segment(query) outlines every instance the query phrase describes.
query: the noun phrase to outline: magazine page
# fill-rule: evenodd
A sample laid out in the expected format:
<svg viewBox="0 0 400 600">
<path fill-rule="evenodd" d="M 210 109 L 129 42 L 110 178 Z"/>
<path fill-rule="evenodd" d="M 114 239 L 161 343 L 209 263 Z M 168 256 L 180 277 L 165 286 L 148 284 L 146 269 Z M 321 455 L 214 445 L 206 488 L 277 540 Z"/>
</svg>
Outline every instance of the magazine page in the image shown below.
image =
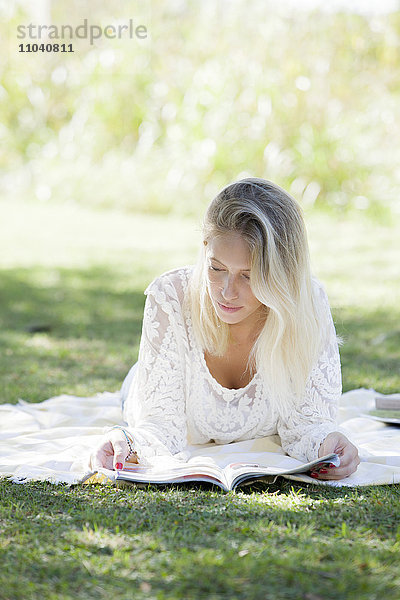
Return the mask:
<svg viewBox="0 0 400 600">
<path fill-rule="evenodd" d="M 161 457 L 166 460 L 159 460 L 154 466 L 149 467 L 133 464 L 128 464 L 123 471 L 119 472 L 118 479 L 159 482 L 172 482 L 181 477 L 191 478 L 199 481 L 201 476 L 212 477 L 230 488 L 233 480 L 244 475 L 250 476 L 275 475 L 289 473 L 308 472 L 313 466 L 326 462 L 332 462 L 339 464 L 339 460 L 336 454 L 330 454 L 308 463 L 305 463 L 281 453 L 257 453 L 253 452 L 245 453 L 232 452 L 219 456 L 209 456 L 199 455 L 191 457 L 185 463 L 169 457 Z"/>
<path fill-rule="evenodd" d="M 166 484 L 193 481 L 203 481 L 212 483 L 221 487 L 227 489 L 223 471 L 209 469 L 205 466 L 201 469 L 184 466 L 165 471 L 141 465 L 134 465 L 119 471 L 102 468 L 97 471 L 89 473 L 82 479 L 80 483 L 88 484 L 107 483 L 112 483 L 116 484 L 120 482 Z"/>
<path fill-rule="evenodd" d="M 266 456 L 262 457 L 261 464 L 255 462 L 251 464 L 243 462 L 235 462 L 226 466 L 225 473 L 229 488 L 234 488 L 242 482 L 246 480 L 266 476 L 276 476 L 288 474 L 305 473 L 309 471 L 317 465 L 328 463 L 333 463 L 337 467 L 340 463 L 340 459 L 337 454 L 333 453 L 329 454 L 307 463 L 303 463 L 298 460 L 288 456 L 279 454 L 268 453 L 268 466 L 265 466 Z"/>
<path fill-rule="evenodd" d="M 154 483 L 158 484 L 175 483 L 186 481 L 206 481 L 214 483 L 225 489 L 226 489 L 226 479 L 223 468 L 219 467 L 211 457 L 204 456 L 194 457 L 186 461 L 184 458 L 176 458 L 172 456 L 157 456 L 149 461 L 151 465 L 144 465 L 132 463 L 127 463 L 123 470 L 116 471 L 103 468 L 96 472 L 89 473 L 81 482 L 86 484 L 103 482 L 102 483 L 110 482 L 115 483 L 121 481 L 143 483 Z"/>
<path fill-rule="evenodd" d="M 211 457 L 194 457 L 186 462 L 174 460 L 161 461 L 164 463 L 152 466 L 143 466 L 139 464 L 129 464 L 125 466 L 124 470 L 118 472 L 116 480 L 159 483 L 176 483 L 182 481 L 211 481 L 225 488 L 227 484 L 224 469 L 220 468 Z"/>
</svg>

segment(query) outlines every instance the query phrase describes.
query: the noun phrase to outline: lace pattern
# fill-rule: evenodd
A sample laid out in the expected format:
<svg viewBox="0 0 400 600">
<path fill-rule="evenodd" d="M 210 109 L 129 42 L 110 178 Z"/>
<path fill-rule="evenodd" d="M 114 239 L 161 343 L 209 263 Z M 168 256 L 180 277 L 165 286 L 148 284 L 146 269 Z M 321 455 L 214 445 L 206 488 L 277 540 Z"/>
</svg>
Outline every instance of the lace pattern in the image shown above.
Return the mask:
<svg viewBox="0 0 400 600">
<path fill-rule="evenodd" d="M 147 288 L 141 340 L 137 368 L 127 396 L 125 412 L 141 463 L 153 455 L 182 452 L 187 444 L 200 444 L 213 440 L 218 443 L 227 443 L 279 433 L 284 450 L 290 455 L 303 460 L 311 460 L 317 457 L 320 444 L 329 432 L 337 430 L 336 421 L 337 404 L 341 393 L 340 361 L 335 331 L 326 294 L 318 282 L 322 307 L 327 323 L 327 335 L 325 345 L 309 377 L 304 395 L 285 416 L 268 396 L 266 387 L 257 373 L 245 387 L 240 389 L 226 389 L 213 378 L 206 364 L 203 352 L 195 340 L 190 315 L 182 309 L 183 297 L 193 268 L 186 267 L 168 272 L 154 280 Z"/>
</svg>

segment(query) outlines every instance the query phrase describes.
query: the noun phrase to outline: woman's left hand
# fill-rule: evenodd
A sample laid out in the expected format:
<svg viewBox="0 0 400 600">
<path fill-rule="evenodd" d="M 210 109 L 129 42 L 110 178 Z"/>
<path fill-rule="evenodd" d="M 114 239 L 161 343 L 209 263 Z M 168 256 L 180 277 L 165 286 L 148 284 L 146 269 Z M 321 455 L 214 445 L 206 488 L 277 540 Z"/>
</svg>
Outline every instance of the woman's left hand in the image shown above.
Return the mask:
<svg viewBox="0 0 400 600">
<path fill-rule="evenodd" d="M 332 453 L 336 453 L 340 458 L 340 465 L 337 467 L 330 467 L 326 465 L 316 468 L 311 472 L 311 476 L 318 479 L 335 480 L 345 478 L 355 472 L 360 462 L 357 448 L 350 442 L 346 436 L 339 432 L 331 432 L 321 444 L 318 454 L 319 457 Z"/>
</svg>

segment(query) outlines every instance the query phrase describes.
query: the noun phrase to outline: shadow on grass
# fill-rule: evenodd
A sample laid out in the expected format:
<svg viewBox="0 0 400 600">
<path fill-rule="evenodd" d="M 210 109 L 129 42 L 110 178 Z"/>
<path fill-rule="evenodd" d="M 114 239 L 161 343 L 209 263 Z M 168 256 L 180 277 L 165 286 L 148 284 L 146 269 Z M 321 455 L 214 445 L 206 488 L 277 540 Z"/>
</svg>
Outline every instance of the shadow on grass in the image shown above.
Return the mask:
<svg viewBox="0 0 400 600">
<path fill-rule="evenodd" d="M 68 490 L 44 484 L 27 484 L 21 497 L 21 487 L 1 482 L 0 487 L 3 516 L 7 521 L 7 510 L 19 523 L 14 542 L 3 554 L 3 572 L 7 572 L 21 556 L 25 557 L 18 578 L 22 598 L 26 580 L 37 585 L 52 582 L 54 592 L 61 592 L 63 586 L 69 585 L 69 592 L 91 593 L 86 583 L 89 574 L 103 596 L 113 588 L 127 591 L 132 584 L 147 580 L 154 591 L 166 593 L 168 598 L 257 597 L 308 598 L 311 592 L 323 594 L 309 597 L 336 598 L 341 590 L 370 594 L 385 590 L 387 598 L 395 598 L 393 576 L 398 564 L 388 548 L 395 540 L 393 523 L 399 508 L 400 493 L 391 494 L 389 503 L 373 488 L 364 488 L 360 491 L 336 489 L 327 494 L 314 488 L 293 488 L 285 481 L 286 493 L 227 494 L 200 487 L 187 486 L 162 490 L 149 485 L 145 491 L 132 487 L 129 491 L 110 487 L 75 488 Z M 386 565 L 385 573 L 377 565 Z"/>
<path fill-rule="evenodd" d="M 2 402 L 14 402 L 20 397 L 30 401 L 38 401 L 60 393 L 75 393 L 79 395 L 86 395 L 100 391 L 118 389 L 129 368 L 137 358 L 145 296 L 142 294 L 145 287 L 143 273 L 133 273 L 129 282 L 120 272 L 106 266 L 97 266 L 84 269 L 21 269 L 0 271 L 0 351 L 2 355 L 0 373 L 3 383 L 3 393 Z"/>
<path fill-rule="evenodd" d="M 369 310 L 361 307 L 356 309 L 346 308 L 341 310 L 336 321 L 337 333 L 344 339 L 344 343 L 340 350 L 342 367 L 344 390 L 362 387 L 372 387 L 383 393 L 392 393 L 400 390 L 400 311 L 377 310 Z"/>
<path fill-rule="evenodd" d="M 142 276 L 139 285 L 135 285 L 133 273 L 131 282 L 121 282 L 122 275 L 110 267 L 104 266 L 97 266 L 84 269 L 58 269 L 53 271 L 37 269 L 32 270 L 24 269 L 0 271 L 0 322 L 2 330 L 29 333 L 28 328 L 33 325 L 49 325 L 51 337 L 62 339 L 85 337 L 89 339 L 118 340 L 127 344 L 131 339 L 133 333 L 138 333 L 144 304 L 143 288 L 141 290 Z"/>
</svg>

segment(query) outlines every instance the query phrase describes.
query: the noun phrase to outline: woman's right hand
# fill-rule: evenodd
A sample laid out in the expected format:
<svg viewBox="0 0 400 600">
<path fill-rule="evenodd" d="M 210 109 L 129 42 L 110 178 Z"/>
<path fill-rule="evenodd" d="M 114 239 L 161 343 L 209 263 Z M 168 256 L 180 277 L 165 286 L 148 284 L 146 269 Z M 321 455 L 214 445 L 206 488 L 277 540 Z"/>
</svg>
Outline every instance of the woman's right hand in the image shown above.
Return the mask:
<svg viewBox="0 0 400 600">
<path fill-rule="evenodd" d="M 130 450 L 124 434 L 122 430 L 117 428 L 110 431 L 104 435 L 97 447 L 95 447 L 90 457 L 90 468 L 96 470 L 99 468 L 105 468 L 111 470 L 121 470 L 124 468 L 125 462 L 137 463 L 137 457 L 135 454 L 130 456 L 127 462 L 126 457 L 130 454 Z"/>
</svg>

